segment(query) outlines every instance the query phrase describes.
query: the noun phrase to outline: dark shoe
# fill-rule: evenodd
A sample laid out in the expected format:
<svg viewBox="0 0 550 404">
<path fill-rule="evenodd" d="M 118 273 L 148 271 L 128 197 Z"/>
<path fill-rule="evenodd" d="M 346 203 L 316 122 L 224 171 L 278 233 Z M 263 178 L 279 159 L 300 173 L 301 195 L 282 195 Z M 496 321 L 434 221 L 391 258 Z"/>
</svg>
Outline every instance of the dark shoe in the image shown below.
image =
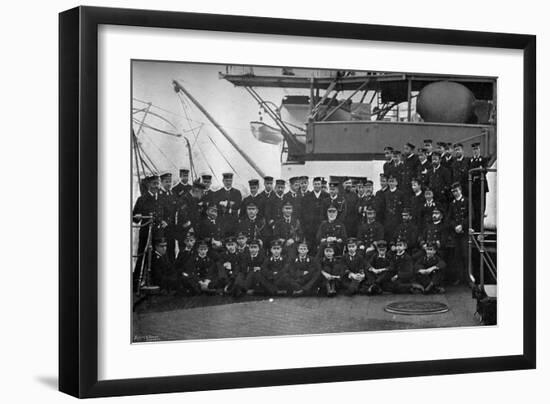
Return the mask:
<svg viewBox="0 0 550 404">
<path fill-rule="evenodd" d="M 424 290 L 424 293 L 428 294 L 428 293 L 432 292 L 432 291 L 434 287 L 434 285 L 431 281 Z"/>
<path fill-rule="evenodd" d="M 304 294 L 304 292 L 301 288 L 300 290 L 296 290 L 292 292 L 292 295 L 295 296 L 300 296 Z"/>
<path fill-rule="evenodd" d="M 246 292 L 247 295 L 251 296 L 255 294 L 255 290 L 253 289 L 248 289 Z"/>
<path fill-rule="evenodd" d="M 441 294 L 445 293 L 445 289 L 443 287 L 437 286 L 439 287 L 434 287 L 433 291 L 437 294 Z"/>
<path fill-rule="evenodd" d="M 286 290 L 277 290 L 276 295 L 281 296 L 283 296 L 288 294 Z"/>
</svg>

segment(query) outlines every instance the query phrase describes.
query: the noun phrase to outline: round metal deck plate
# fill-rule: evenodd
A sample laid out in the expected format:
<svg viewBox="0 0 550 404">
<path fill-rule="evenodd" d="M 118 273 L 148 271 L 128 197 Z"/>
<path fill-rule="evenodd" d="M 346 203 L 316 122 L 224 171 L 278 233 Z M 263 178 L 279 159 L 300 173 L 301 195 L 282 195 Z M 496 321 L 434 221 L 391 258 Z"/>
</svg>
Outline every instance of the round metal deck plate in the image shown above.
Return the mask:
<svg viewBox="0 0 550 404">
<path fill-rule="evenodd" d="M 448 307 L 445 303 L 430 301 L 405 301 L 401 302 L 393 302 L 387 305 L 384 310 L 389 313 L 395 314 L 410 315 L 418 315 L 437 314 L 441 314 L 449 311 Z"/>
</svg>

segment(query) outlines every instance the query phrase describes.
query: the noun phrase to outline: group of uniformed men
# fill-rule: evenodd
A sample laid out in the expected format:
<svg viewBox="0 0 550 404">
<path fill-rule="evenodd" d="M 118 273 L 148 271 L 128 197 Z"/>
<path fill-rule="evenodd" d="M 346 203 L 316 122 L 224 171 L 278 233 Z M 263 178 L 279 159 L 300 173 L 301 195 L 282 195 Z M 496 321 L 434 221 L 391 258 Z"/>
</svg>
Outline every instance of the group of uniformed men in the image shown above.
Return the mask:
<svg viewBox="0 0 550 404">
<path fill-rule="evenodd" d="M 472 168 L 487 168 L 488 158 L 480 156 L 480 143 L 472 143 L 472 157 L 465 157 L 462 144 L 438 143 L 435 151 L 431 139 L 425 139 L 423 148 L 416 150 L 414 144 L 406 143 L 401 151 L 385 147 L 386 160 L 380 178 L 380 189 L 374 192 L 372 180 L 362 177 L 351 177 L 340 183 L 319 177 L 313 178 L 311 190 L 307 176 L 289 178 L 289 191 L 284 180 L 264 176 L 262 192 L 258 178 L 249 180 L 250 194 L 244 198 L 233 186 L 233 173 L 223 173 L 223 186 L 217 191 L 211 190 L 212 175 L 206 174 L 189 184 L 189 169 L 180 169 L 178 183 L 173 187 L 172 174 L 152 175 L 144 180 L 145 189 L 134 205 L 133 220 L 140 229 L 136 265 L 134 271 L 134 290 L 150 284 L 159 286 L 164 293 L 201 294 L 229 294 L 237 297 L 245 294 L 291 295 L 296 296 L 322 293 L 332 297 L 339 292 L 373 294 L 387 292 L 442 293 L 444 282 L 455 284 L 467 282 L 467 240 L 469 231 L 468 174 Z M 478 227 L 484 215 L 480 208 L 481 191 L 480 182 L 485 179 L 484 171 L 475 171 L 472 178 L 473 228 Z M 147 266 L 148 239 L 153 250 Z"/>
</svg>

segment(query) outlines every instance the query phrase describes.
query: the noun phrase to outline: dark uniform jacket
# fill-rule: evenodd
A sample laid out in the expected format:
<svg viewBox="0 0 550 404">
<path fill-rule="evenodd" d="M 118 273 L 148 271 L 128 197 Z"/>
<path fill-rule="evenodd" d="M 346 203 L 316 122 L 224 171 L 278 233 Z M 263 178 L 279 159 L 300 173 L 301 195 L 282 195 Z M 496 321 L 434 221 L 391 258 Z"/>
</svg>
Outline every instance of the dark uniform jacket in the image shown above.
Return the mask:
<svg viewBox="0 0 550 404">
<path fill-rule="evenodd" d="M 326 240 L 329 237 L 334 237 L 337 239 L 341 239 L 344 243 L 347 237 L 345 227 L 343 223 L 337 219 L 331 223 L 327 220 L 323 221 L 319 227 L 316 238 L 319 244 L 322 240 Z"/>
<path fill-rule="evenodd" d="M 430 171 L 432 167 L 431 163 L 427 160 L 423 163 L 419 161 L 419 163 L 417 167 L 416 176 L 422 186 L 425 187 L 428 185 L 428 179 L 429 171 Z"/>
<path fill-rule="evenodd" d="M 237 227 L 237 231 L 245 233 L 249 241 L 250 240 L 257 239 L 265 242 L 268 236 L 266 220 L 262 217 L 256 217 L 253 221 L 246 215 L 245 218 L 241 219 Z"/>
<path fill-rule="evenodd" d="M 359 199 L 358 194 L 350 190 L 344 192 L 343 196 L 345 200 L 346 206 L 346 210 L 345 217 L 341 218 L 345 223 L 348 230 L 353 227 L 357 228 L 356 225 L 358 217 L 358 205 Z"/>
<path fill-rule="evenodd" d="M 281 277 L 285 274 L 286 262 L 283 256 L 276 258 L 272 256 L 267 258 L 262 265 L 261 270 L 261 274 L 267 279 L 273 280 L 277 277 Z"/>
<path fill-rule="evenodd" d="M 154 195 L 149 192 L 147 192 L 142 195 L 138 197 L 134 206 L 133 215 L 141 214 L 143 216 L 149 216 L 152 214 L 154 217 L 154 224 L 159 225 L 163 221 L 165 221 L 164 212 L 165 206 L 163 202 L 163 198 L 158 194 Z M 144 219 L 145 223 L 150 219 Z"/>
<path fill-rule="evenodd" d="M 211 205 L 215 203 L 214 200 L 214 196 L 215 192 L 210 189 L 206 190 L 205 190 L 202 197 L 198 203 L 198 206 L 201 216 L 206 216 L 206 208 Z"/>
<path fill-rule="evenodd" d="M 320 269 L 325 272 L 331 275 L 338 276 L 342 276 L 344 272 L 344 268 L 342 265 L 341 261 L 335 258 L 334 257 L 331 261 L 325 257 L 323 257 L 320 262 Z"/>
<path fill-rule="evenodd" d="M 448 221 L 451 228 L 451 232 L 455 234 L 454 228 L 459 225 L 462 225 L 463 233 L 466 234 L 468 233 L 469 221 L 468 208 L 469 210 L 468 202 L 467 198 L 463 196 L 458 200 L 454 198 L 449 207 Z"/>
<path fill-rule="evenodd" d="M 356 214 L 357 212 L 356 218 L 358 218 L 360 222 L 366 222 L 366 211 L 370 208 L 376 210 L 377 208 L 376 197 L 372 194 L 369 195 L 365 194 L 361 196 L 358 196 L 357 207 Z"/>
<path fill-rule="evenodd" d="M 372 245 L 375 241 L 384 240 L 384 227 L 376 220 L 371 223 L 366 222 L 361 224 L 358 231 L 357 237 L 363 245 L 367 248 Z"/>
<path fill-rule="evenodd" d="M 337 218 L 343 222 L 345 220 L 347 213 L 347 208 L 345 199 L 342 195 L 337 195 L 336 198 L 331 198 L 329 194 L 329 197 L 323 200 L 322 205 L 322 211 L 323 219 L 327 219 L 327 209 L 332 206 L 336 208 L 338 213 Z"/>
<path fill-rule="evenodd" d="M 437 266 L 437 268 L 441 270 L 445 268 L 446 267 L 446 263 L 436 254 L 430 258 L 429 259 L 427 255 L 423 255 L 415 262 L 414 267 L 415 272 L 421 269 L 425 269 L 429 268 L 433 266 Z"/>
<path fill-rule="evenodd" d="M 382 223 L 384 222 L 385 202 L 385 194 L 390 191 L 388 185 L 386 188 L 382 189 L 382 188 L 375 193 L 375 200 L 376 206 L 375 204 L 376 213 L 376 217 L 379 222 Z"/>
<path fill-rule="evenodd" d="M 423 192 L 421 192 L 417 195 L 413 194 L 410 198 L 407 205 L 410 209 L 411 214 L 413 222 L 414 222 L 420 230 L 423 225 L 422 212 L 423 205 L 426 201 Z"/>
<path fill-rule="evenodd" d="M 190 228 L 192 228 L 196 231 L 201 218 L 199 207 L 199 200 L 194 198 L 191 194 L 187 193 L 179 198 L 176 211 L 175 224 L 176 235 L 181 237 L 185 235 Z M 187 226 L 185 225 L 189 222 L 191 223 Z"/>
<path fill-rule="evenodd" d="M 348 253 L 343 255 L 340 261 L 343 267 L 344 271 L 344 276 L 350 272 L 355 274 L 360 273 L 364 273 L 365 267 L 365 263 L 363 257 L 357 253 L 353 257 Z"/>
<path fill-rule="evenodd" d="M 393 272 L 398 275 L 399 278 L 404 279 L 409 279 L 413 277 L 414 273 L 414 264 L 412 259 L 410 255 L 406 252 L 400 255 L 394 253 L 393 260 Z"/>
<path fill-rule="evenodd" d="M 186 249 L 182 247 L 182 248 L 178 253 L 177 257 L 174 264 L 175 269 L 179 272 L 183 272 L 186 267 L 188 261 L 194 257 L 196 253 L 195 249 L 187 250 Z"/>
<path fill-rule="evenodd" d="M 321 191 L 317 197 L 313 190 L 305 194 L 302 200 L 302 206 L 304 207 L 302 210 L 302 217 L 304 226 L 310 229 L 310 231 L 316 231 L 319 225 L 326 217 L 326 211 L 324 212 L 322 211 L 324 204 L 324 200 L 330 197 L 327 192 Z"/>
<path fill-rule="evenodd" d="M 297 257 L 289 262 L 287 270 L 288 276 L 293 280 L 300 281 L 306 276 L 320 272 L 320 266 L 318 261 L 312 257 L 306 256 L 303 260 Z M 307 274 L 303 273 L 307 270 Z"/>
<path fill-rule="evenodd" d="M 449 188 L 451 184 L 451 174 L 447 169 L 440 165 L 437 169 L 433 168 L 429 171 L 428 180 L 428 187 L 432 190 L 434 195 L 434 199 L 440 202 L 446 203 L 449 199 Z"/>
<path fill-rule="evenodd" d="M 241 270 L 241 262 L 242 258 L 237 252 L 233 253 L 229 253 L 226 249 L 219 257 L 217 261 L 218 276 L 221 278 L 234 278 Z M 231 264 L 231 269 L 224 268 L 226 263 Z"/>
<path fill-rule="evenodd" d="M 463 194 L 467 194 L 468 190 L 468 178 L 469 162 L 467 158 L 463 156 L 460 160 L 455 158 L 451 165 L 451 173 L 452 171 L 451 180 L 453 182 L 459 182 L 462 187 Z"/>
<path fill-rule="evenodd" d="M 417 226 L 411 221 L 407 222 L 403 222 L 397 226 L 394 232 L 392 239 L 392 244 L 395 245 L 399 239 L 407 241 L 407 247 L 409 251 L 417 247 L 418 239 L 419 235 Z"/>
<path fill-rule="evenodd" d="M 296 218 L 301 219 L 302 211 L 302 201 L 303 197 L 301 193 L 299 192 L 294 193 L 290 191 L 284 194 L 283 199 L 283 200 L 286 204 L 287 201 L 291 203 L 293 207 L 293 213 L 292 213 Z"/>
<path fill-rule="evenodd" d="M 191 190 L 192 186 L 189 184 L 184 184 L 180 182 L 173 187 L 172 186 L 172 191 L 176 197 L 180 198 L 181 197 L 185 195 Z"/>
<path fill-rule="evenodd" d="M 384 257 L 381 257 L 377 251 L 370 259 L 366 265 L 367 269 L 372 267 L 372 268 L 376 269 L 389 268 L 390 273 L 393 269 L 393 260 L 392 255 L 387 252 L 386 253 Z"/>
<path fill-rule="evenodd" d="M 170 288 L 177 279 L 177 275 L 173 265 L 168 258 L 167 254 L 161 255 L 157 251 L 153 251 L 152 256 L 151 265 L 151 269 L 152 283 L 159 286 L 164 289 Z"/>
<path fill-rule="evenodd" d="M 401 189 L 407 194 L 412 193 L 411 186 L 411 180 L 417 176 L 418 167 L 420 162 L 418 158 L 415 154 L 411 154 L 405 158 L 403 164 L 402 177 L 402 181 L 403 182 L 399 183 Z"/>
<path fill-rule="evenodd" d="M 449 234 L 448 231 L 448 227 L 442 220 L 437 223 L 431 223 L 426 226 L 420 238 L 420 244 L 429 243 L 434 243 L 441 249 L 446 247 Z"/>
<path fill-rule="evenodd" d="M 401 218 L 402 210 L 405 204 L 405 198 L 403 193 L 399 188 L 394 191 L 389 190 L 384 193 L 384 209 L 385 207 L 384 215 L 385 221 L 387 224 L 390 220 L 393 222 L 399 222 Z"/>
<path fill-rule="evenodd" d="M 238 211 L 241 206 L 242 200 L 242 196 L 240 191 L 234 188 L 227 189 L 223 187 L 214 193 L 213 197 L 214 201 L 217 205 L 218 209 L 218 215 L 221 216 L 229 215 L 234 216 L 238 216 Z"/>
<path fill-rule="evenodd" d="M 213 240 L 221 241 L 225 236 L 223 227 L 219 220 L 220 219 L 212 220 L 208 218 L 203 218 L 200 222 L 198 228 L 196 229 L 197 237 L 200 239 L 204 239 L 209 242 Z"/>
<path fill-rule="evenodd" d="M 239 212 L 239 218 L 242 219 L 247 216 L 247 205 L 252 202 L 256 204 L 258 211 L 258 216 L 264 217 L 265 213 L 265 203 L 266 199 L 258 192 L 255 196 L 251 195 L 246 196 L 242 201 Z"/>
<path fill-rule="evenodd" d="M 433 222 L 432 216 L 433 212 L 433 211 L 436 207 L 442 210 L 442 206 L 438 203 L 436 201 L 432 200 L 431 202 L 425 201 L 424 202 L 421 208 L 421 221 L 422 219 L 421 232 L 428 225 Z"/>
<path fill-rule="evenodd" d="M 472 174 L 472 189 L 473 193 L 481 193 L 480 187 L 480 183 L 482 176 L 485 180 L 485 192 L 489 192 L 488 184 L 486 180 L 486 173 L 474 172 Z M 482 168 L 488 168 L 489 159 L 481 156 L 476 158 L 472 156 L 469 160 L 469 169 Z"/>
<path fill-rule="evenodd" d="M 282 216 L 282 209 L 284 202 L 284 195 L 280 196 L 275 193 L 273 193 L 272 197 L 268 199 L 265 205 L 266 217 L 268 224 L 272 226 L 275 221 L 279 220 Z"/>
<path fill-rule="evenodd" d="M 213 280 L 217 279 L 217 269 L 215 261 L 209 256 L 201 257 L 199 255 L 195 255 L 194 257 L 188 260 L 183 271 L 196 278 L 199 280 L 203 280 L 208 279 Z"/>
<path fill-rule="evenodd" d="M 275 222 L 273 229 L 273 238 L 286 240 L 292 239 L 296 242 L 303 240 L 303 234 L 301 226 L 300 220 L 294 217 L 294 214 L 293 217 L 286 219 L 284 217 Z"/>
<path fill-rule="evenodd" d="M 452 155 L 447 153 L 446 153 L 442 155 L 440 161 L 441 161 L 441 165 L 449 170 L 451 170 L 454 159 Z"/>
<path fill-rule="evenodd" d="M 403 179 L 404 165 L 402 162 L 396 163 L 395 162 L 389 166 L 388 171 L 388 177 L 391 176 L 395 177 L 397 181 L 397 185 L 401 190 Z"/>
<path fill-rule="evenodd" d="M 261 268 L 264 263 L 266 259 L 265 255 L 261 251 L 253 258 L 250 253 L 244 254 L 241 258 L 240 267 L 244 275 L 254 271 L 254 268 L 257 267 Z"/>
</svg>

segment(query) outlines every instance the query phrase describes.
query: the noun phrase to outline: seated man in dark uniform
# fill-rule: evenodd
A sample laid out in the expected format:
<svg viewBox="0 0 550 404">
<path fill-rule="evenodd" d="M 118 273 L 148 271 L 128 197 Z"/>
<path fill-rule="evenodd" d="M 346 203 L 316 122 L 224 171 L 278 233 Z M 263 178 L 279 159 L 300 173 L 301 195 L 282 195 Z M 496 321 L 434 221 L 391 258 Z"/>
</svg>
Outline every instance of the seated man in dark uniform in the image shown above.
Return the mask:
<svg viewBox="0 0 550 404">
<path fill-rule="evenodd" d="M 387 244 L 385 240 L 379 240 L 375 242 L 376 248 L 376 252 L 371 256 L 366 265 L 365 280 L 362 287 L 362 291 L 369 295 L 380 294 L 384 291 L 391 291 L 391 279 L 394 274 L 393 271 L 393 266 L 392 257 L 387 250 Z"/>
<path fill-rule="evenodd" d="M 293 259 L 296 255 L 296 247 L 298 242 L 304 239 L 300 220 L 294 215 L 294 204 L 288 200 L 283 203 L 283 214 L 282 218 L 276 221 L 273 228 L 273 240 L 278 240 L 282 243 L 283 249 L 283 254 L 290 259 Z"/>
<path fill-rule="evenodd" d="M 426 254 L 417 260 L 414 267 L 415 271 L 415 279 L 424 289 L 424 294 L 433 293 L 444 293 L 445 289 L 441 286 L 444 276 L 444 269 L 446 268 L 446 264 L 436 253 L 436 246 L 432 243 L 428 243 L 425 250 Z"/>
<path fill-rule="evenodd" d="M 193 258 L 188 260 L 182 272 L 182 280 L 183 286 L 188 288 L 197 293 L 203 293 L 212 294 L 216 293 L 217 283 L 218 280 L 216 262 L 208 255 L 209 243 L 205 240 L 200 240 L 197 244 L 197 253 Z"/>
<path fill-rule="evenodd" d="M 406 250 L 407 248 L 406 240 L 398 240 L 396 244 L 396 252 L 393 258 L 393 269 L 394 273 L 391 279 L 393 292 L 396 293 L 424 293 L 424 288 L 416 282 L 415 277 L 413 260 Z"/>
<path fill-rule="evenodd" d="M 343 273 L 343 268 L 339 260 L 335 258 L 335 249 L 334 244 L 329 242 L 324 245 L 322 249 L 323 253 L 323 257 L 320 262 L 322 287 L 328 297 L 332 297 L 337 294 L 337 290 L 341 288 L 341 280 Z"/>
<path fill-rule="evenodd" d="M 253 274 L 260 271 L 265 260 L 265 256 L 260 247 L 261 244 L 259 240 L 253 239 L 249 241 L 247 251 L 241 255 L 240 266 L 240 271 L 237 275 L 234 286 L 234 296 L 238 297 L 245 293 L 252 294 L 254 293 L 253 287 L 255 282 L 256 275 Z"/>
<path fill-rule="evenodd" d="M 363 257 L 358 254 L 358 239 L 351 237 L 347 241 L 347 251 L 342 257 L 341 261 L 344 271 L 342 279 L 342 285 L 345 291 L 345 294 L 350 296 L 359 292 L 365 279 L 365 263 Z"/>
<path fill-rule="evenodd" d="M 254 289 L 255 294 L 257 290 L 268 295 L 286 295 L 287 291 L 288 283 L 285 271 L 286 262 L 282 254 L 282 243 L 278 240 L 273 240 L 271 244 L 271 256 L 266 259 L 262 265 L 261 270 L 252 272 L 248 282 L 251 289 Z"/>
<path fill-rule="evenodd" d="M 390 244 L 392 251 L 396 251 L 395 250 L 396 241 L 400 239 L 406 241 L 407 245 L 407 250 L 410 255 L 413 256 L 418 252 L 418 239 L 419 235 L 417 225 L 412 221 L 412 217 L 409 208 L 403 208 L 402 213 L 402 221 L 395 230 Z"/>
<path fill-rule="evenodd" d="M 313 295 L 318 292 L 320 277 L 321 276 L 319 263 L 316 259 L 308 255 L 309 250 L 307 244 L 304 240 L 298 243 L 298 256 L 289 262 L 287 269 L 288 277 L 288 282 L 293 296 L 308 295 Z"/>
<path fill-rule="evenodd" d="M 328 243 L 332 244 L 336 255 L 341 255 L 343 251 L 343 247 L 347 236 L 344 224 L 338 219 L 338 213 L 337 208 L 333 206 L 329 206 L 327 210 L 327 219 L 321 223 L 317 232 L 317 240 L 319 247 L 318 256 L 323 256 L 324 246 Z"/>
<path fill-rule="evenodd" d="M 238 275 L 241 271 L 240 265 L 241 261 L 241 256 L 238 254 L 236 246 L 236 238 L 230 236 L 225 239 L 225 246 L 226 250 L 222 253 L 220 255 L 217 261 L 218 275 L 218 286 L 223 288 L 224 293 L 235 296 L 239 288 L 235 287 L 235 282 Z"/>
</svg>

